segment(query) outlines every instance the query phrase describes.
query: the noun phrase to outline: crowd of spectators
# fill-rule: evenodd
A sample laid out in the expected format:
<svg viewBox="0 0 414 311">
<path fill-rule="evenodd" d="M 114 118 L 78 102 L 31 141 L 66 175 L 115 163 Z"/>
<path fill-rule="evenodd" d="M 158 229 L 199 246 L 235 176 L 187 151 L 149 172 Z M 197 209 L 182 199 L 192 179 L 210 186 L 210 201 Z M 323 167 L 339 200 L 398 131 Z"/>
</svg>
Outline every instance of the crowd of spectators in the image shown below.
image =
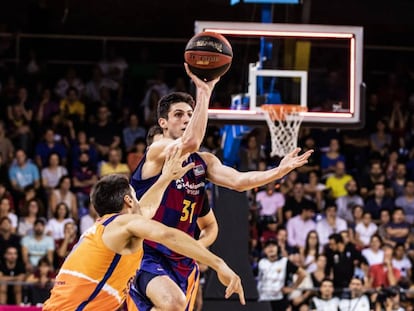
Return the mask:
<svg viewBox="0 0 414 311">
<path fill-rule="evenodd" d="M 305 150 L 316 149 L 308 164 L 292 172 L 284 178 L 247 193 L 250 204 L 249 231 L 249 257 L 258 282 L 259 300 L 271 300 L 277 308 L 285 303 L 295 310 L 318 309 L 313 289 L 321 287 L 319 298 L 325 295 L 323 285 L 329 295 L 341 295 L 341 289 L 361 286 L 373 292 L 383 287 L 396 286 L 409 290 L 413 283 L 412 262 L 414 258 L 414 124 L 412 79 L 407 75 L 393 73 L 379 88 L 371 91 L 368 99 L 366 127 L 359 131 L 332 129 L 301 128 L 299 145 Z M 0 88 L 0 280 L 17 283 L 0 284 L 0 304 L 42 303 L 47 296 L 59 267 L 82 233 L 93 224 L 97 216 L 89 204 L 89 193 L 93 184 L 102 176 L 113 173 L 130 174 L 145 152 L 147 131 L 155 124 L 155 109 L 158 99 L 170 91 L 188 91 L 190 87 L 181 76 L 170 86 L 165 81 L 161 70 L 156 72 L 137 97 L 132 97 L 125 89 L 129 66 L 123 58 L 114 56 L 109 60 L 98 63 L 84 76 L 78 75 L 76 67 L 70 67 L 62 77 L 51 81 L 43 79 L 42 68 L 33 58 L 26 68 L 18 70 L 3 70 Z M 241 170 L 263 170 L 276 164 L 278 159 L 269 157 L 267 137 L 259 130 L 253 130 L 243 141 L 237 168 Z M 220 155 L 220 137 L 218 128 L 209 126 L 203 148 Z M 283 279 L 271 274 L 285 268 Z M 264 272 L 275 263 L 280 264 L 283 258 L 283 266 Z M 21 286 L 22 280 L 34 286 Z M 337 299 L 338 304 L 347 304 Z"/>
<path fill-rule="evenodd" d="M 392 73 L 381 87 L 371 91 L 368 101 L 366 127 L 359 131 L 332 129 L 301 128 L 299 144 L 303 149 L 316 149 L 308 163 L 282 179 L 271 183 L 248 194 L 250 207 L 249 228 L 250 235 L 249 254 L 251 264 L 258 281 L 259 300 L 272 302 L 273 310 L 324 310 L 328 308 L 335 310 L 388 310 L 413 309 L 414 287 L 413 269 L 414 251 L 414 153 L 413 134 L 414 116 L 411 107 L 413 103 L 413 80 L 409 76 Z M 246 143 L 241 150 L 241 165 L 260 170 L 274 165 L 274 159 L 258 156 L 264 148 L 258 143 Z M 360 299 L 350 302 L 360 296 L 371 301 L 365 309 Z M 359 294 L 355 296 L 351 289 L 353 283 L 360 287 Z M 299 288 L 302 295 L 290 295 Z M 252 132 L 253 136 L 258 140 L 261 134 Z M 245 142 L 252 141 L 249 136 Z"/>
</svg>

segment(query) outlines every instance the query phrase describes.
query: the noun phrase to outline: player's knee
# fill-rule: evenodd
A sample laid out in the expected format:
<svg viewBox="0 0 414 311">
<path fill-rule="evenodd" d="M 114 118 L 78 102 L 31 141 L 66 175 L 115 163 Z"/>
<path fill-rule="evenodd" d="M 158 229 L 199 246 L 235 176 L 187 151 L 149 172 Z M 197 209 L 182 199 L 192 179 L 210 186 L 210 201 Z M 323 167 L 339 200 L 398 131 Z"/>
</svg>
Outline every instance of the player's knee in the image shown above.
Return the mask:
<svg viewBox="0 0 414 311">
<path fill-rule="evenodd" d="M 184 311 L 186 307 L 187 304 L 184 295 L 174 295 L 167 297 L 163 300 L 162 304 L 159 309 L 163 311 Z"/>
</svg>

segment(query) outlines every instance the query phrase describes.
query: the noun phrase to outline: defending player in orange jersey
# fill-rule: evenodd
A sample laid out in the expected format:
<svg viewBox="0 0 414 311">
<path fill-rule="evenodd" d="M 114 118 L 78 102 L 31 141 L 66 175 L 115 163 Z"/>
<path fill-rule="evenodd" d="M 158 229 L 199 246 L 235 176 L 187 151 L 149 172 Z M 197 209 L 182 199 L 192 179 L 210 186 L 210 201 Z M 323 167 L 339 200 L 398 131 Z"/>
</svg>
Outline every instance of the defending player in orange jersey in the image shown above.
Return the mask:
<svg viewBox="0 0 414 311">
<path fill-rule="evenodd" d="M 85 232 L 62 266 L 57 277 L 49 299 L 45 302 L 43 310 L 69 311 L 94 310 L 117 310 L 125 300 L 129 286 L 139 266 L 142 253 L 142 240 L 147 239 L 162 243 L 176 252 L 195 259 L 206 264 L 217 271 L 220 281 L 227 286 L 225 297 L 229 297 L 234 293 L 238 293 L 241 304 L 245 303 L 243 290 L 240 279 L 226 264 L 223 260 L 210 252 L 185 233 L 144 217 L 148 206 L 159 206 L 164 191 L 171 181 L 179 178 L 194 166 L 192 164 L 182 167 L 183 160 L 187 157 L 181 157 L 181 148 L 174 148 L 168 156 L 159 179 L 143 197 L 138 201 L 134 190 L 124 176 L 118 175 L 110 175 L 103 178 L 94 186 L 91 195 L 91 201 L 100 217 L 95 225 Z"/>
</svg>

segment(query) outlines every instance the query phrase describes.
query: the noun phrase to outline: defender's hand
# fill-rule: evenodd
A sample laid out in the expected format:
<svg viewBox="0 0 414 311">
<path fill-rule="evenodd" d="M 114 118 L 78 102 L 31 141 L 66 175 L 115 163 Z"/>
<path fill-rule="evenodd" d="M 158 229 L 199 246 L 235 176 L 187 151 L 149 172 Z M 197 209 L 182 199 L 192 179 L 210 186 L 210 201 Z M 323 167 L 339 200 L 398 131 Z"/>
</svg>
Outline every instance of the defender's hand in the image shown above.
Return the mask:
<svg viewBox="0 0 414 311">
<path fill-rule="evenodd" d="M 315 150 L 309 150 L 299 156 L 298 153 L 300 152 L 301 148 L 295 148 L 295 149 L 284 157 L 281 161 L 279 167 L 282 173 L 285 175 L 294 169 L 302 166 L 307 163 L 308 163 L 308 159 L 314 151 Z"/>
<path fill-rule="evenodd" d="M 190 163 L 183 167 L 182 165 L 184 161 L 189 157 L 189 153 L 182 155 L 182 146 L 174 145 L 173 147 L 166 151 L 166 156 L 164 164 L 162 171 L 162 175 L 166 178 L 173 180 L 180 178 L 191 169 L 194 167 L 194 163 Z"/>
</svg>

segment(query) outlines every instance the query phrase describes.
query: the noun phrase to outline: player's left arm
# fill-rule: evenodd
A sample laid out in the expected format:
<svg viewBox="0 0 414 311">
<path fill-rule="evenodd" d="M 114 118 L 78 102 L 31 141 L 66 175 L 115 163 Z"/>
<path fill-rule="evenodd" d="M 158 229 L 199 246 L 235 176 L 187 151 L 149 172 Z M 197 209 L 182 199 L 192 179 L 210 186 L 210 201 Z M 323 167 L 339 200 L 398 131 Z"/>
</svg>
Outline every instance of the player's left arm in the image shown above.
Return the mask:
<svg viewBox="0 0 414 311">
<path fill-rule="evenodd" d="M 207 173 L 207 179 L 217 185 L 222 186 L 239 191 L 244 191 L 264 185 L 270 182 L 281 178 L 296 168 L 302 166 L 308 162 L 308 159 L 313 152 L 313 150 L 307 151 L 299 156 L 300 148 L 297 148 L 285 156 L 280 163 L 278 167 L 264 171 L 260 171 L 240 172 L 230 167 L 223 165 L 217 157 L 210 153 L 205 152 L 200 154 L 206 163 L 208 168 Z"/>
<path fill-rule="evenodd" d="M 218 235 L 218 226 L 216 218 L 213 211 L 210 208 L 210 210 L 205 216 L 197 218 L 197 224 L 200 230 L 200 233 L 198 241 L 202 246 L 208 247 L 213 244 L 216 239 Z"/>
</svg>

